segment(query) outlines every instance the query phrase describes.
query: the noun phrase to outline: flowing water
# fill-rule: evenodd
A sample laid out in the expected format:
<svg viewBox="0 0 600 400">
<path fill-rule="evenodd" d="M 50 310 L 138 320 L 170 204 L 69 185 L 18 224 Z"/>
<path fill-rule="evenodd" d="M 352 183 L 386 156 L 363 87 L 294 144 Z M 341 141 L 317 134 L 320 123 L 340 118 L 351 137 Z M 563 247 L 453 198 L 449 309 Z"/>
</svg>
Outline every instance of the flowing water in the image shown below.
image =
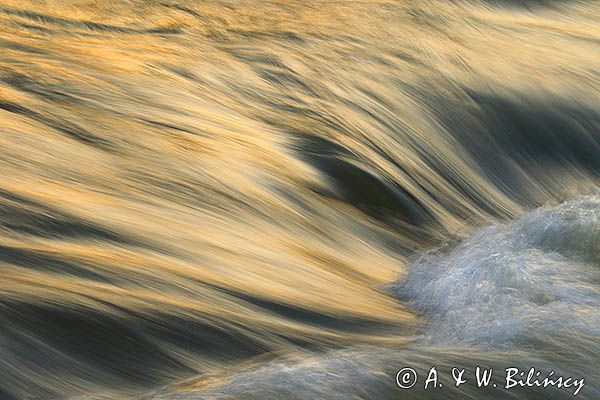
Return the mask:
<svg viewBox="0 0 600 400">
<path fill-rule="evenodd" d="M 500 387 L 506 367 L 586 379 L 576 398 L 596 400 L 600 395 L 600 4 L 591 0 L 367 0 L 363 1 L 135 0 L 86 0 L 48 1 L 0 0 L 0 399 L 143 399 L 150 400 L 203 399 L 572 399 L 576 388 Z M 494 368 L 499 388 L 479 387 L 471 381 L 475 367 Z M 418 385 L 403 391 L 396 382 L 396 373 L 407 366 L 419 373 Z M 424 389 L 427 373 L 435 365 L 444 388 Z M 456 388 L 450 370 L 465 367 L 470 381 Z"/>
</svg>

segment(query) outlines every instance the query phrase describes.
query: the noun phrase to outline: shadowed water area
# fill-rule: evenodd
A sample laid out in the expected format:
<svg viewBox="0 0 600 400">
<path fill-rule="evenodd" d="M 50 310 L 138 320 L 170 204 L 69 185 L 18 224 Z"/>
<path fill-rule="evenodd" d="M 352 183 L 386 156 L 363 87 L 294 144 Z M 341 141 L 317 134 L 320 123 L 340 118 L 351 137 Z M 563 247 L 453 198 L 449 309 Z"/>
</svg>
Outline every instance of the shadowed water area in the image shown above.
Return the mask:
<svg viewBox="0 0 600 400">
<path fill-rule="evenodd" d="M 573 399 L 573 389 L 455 387 L 448 372 L 454 367 L 523 368 L 585 378 L 586 384 L 576 398 L 597 400 L 600 396 L 600 104 L 600 1 L 405 0 L 333 1 L 150 0 L 42 1 L 0 0 L 0 400 L 29 399 L 259 400 L 416 399 Z M 399 389 L 395 374 L 406 365 L 418 370 L 420 383 L 408 392 Z M 432 365 L 444 372 L 444 390 L 424 390 L 422 382 Z"/>
</svg>

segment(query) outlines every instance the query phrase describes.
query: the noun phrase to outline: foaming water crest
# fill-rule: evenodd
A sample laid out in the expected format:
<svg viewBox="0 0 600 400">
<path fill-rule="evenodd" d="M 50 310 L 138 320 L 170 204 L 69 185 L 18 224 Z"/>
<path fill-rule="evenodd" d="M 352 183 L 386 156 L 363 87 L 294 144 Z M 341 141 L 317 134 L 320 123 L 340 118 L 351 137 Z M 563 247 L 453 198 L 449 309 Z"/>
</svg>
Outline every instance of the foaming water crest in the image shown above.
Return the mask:
<svg viewBox="0 0 600 400">
<path fill-rule="evenodd" d="M 528 345 L 530 341 L 547 341 L 551 343 L 569 338 L 563 345 L 572 346 L 574 340 L 583 336 L 588 340 L 600 334 L 600 266 L 598 257 L 600 245 L 600 197 L 594 196 L 568 202 L 554 208 L 536 210 L 509 224 L 492 226 L 482 230 L 446 254 L 424 255 L 408 269 L 407 276 L 393 286 L 393 293 L 408 304 L 411 309 L 431 320 L 431 325 L 425 332 L 428 343 L 466 343 L 486 346 L 505 345 Z M 598 355 L 598 348 L 591 348 L 587 356 Z"/>
</svg>

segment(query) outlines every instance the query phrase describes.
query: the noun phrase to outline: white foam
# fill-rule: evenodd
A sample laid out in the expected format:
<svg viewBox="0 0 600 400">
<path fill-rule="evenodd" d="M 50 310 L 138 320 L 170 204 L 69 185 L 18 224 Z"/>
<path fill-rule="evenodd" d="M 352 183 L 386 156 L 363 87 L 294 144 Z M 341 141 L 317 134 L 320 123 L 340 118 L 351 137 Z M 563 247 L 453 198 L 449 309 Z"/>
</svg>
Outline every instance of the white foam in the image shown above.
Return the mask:
<svg viewBox="0 0 600 400">
<path fill-rule="evenodd" d="M 465 343 L 489 346 L 508 344 L 534 339 L 548 341 L 561 335 L 600 335 L 600 197 L 592 196 L 565 203 L 557 207 L 538 209 L 508 224 L 492 226 L 482 230 L 449 253 L 424 255 L 410 267 L 405 277 L 392 286 L 395 295 L 407 302 L 408 306 L 431 321 L 425 335 L 426 343 Z"/>
</svg>

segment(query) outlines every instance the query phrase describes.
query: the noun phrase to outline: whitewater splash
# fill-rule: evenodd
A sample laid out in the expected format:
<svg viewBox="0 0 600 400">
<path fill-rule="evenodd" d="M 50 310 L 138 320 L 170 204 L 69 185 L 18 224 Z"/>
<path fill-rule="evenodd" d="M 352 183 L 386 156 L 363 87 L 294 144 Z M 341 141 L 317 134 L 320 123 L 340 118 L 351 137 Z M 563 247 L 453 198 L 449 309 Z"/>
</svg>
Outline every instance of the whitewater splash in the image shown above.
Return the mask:
<svg viewBox="0 0 600 400">
<path fill-rule="evenodd" d="M 600 333 L 600 197 L 585 197 L 553 208 L 538 209 L 507 225 L 496 225 L 483 230 L 446 254 L 426 254 L 408 269 L 406 277 L 393 286 L 392 292 L 400 299 L 406 301 L 410 308 L 431 322 L 425 334 L 427 343 L 436 344 L 466 343 L 487 346 L 525 346 L 530 347 L 560 344 L 565 350 L 575 345 L 578 339 L 589 342 Z M 598 356 L 597 349 L 590 347 L 588 357 Z"/>
</svg>

